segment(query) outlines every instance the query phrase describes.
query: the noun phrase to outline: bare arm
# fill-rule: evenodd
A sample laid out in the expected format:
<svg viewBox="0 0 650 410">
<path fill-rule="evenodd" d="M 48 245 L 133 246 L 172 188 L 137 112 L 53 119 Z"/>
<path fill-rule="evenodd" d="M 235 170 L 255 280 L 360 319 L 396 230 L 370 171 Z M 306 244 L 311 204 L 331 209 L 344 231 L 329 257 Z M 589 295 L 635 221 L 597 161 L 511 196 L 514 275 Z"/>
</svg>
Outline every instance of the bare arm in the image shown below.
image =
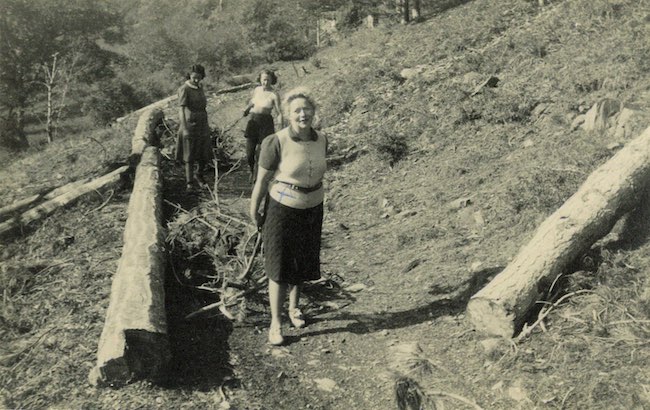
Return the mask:
<svg viewBox="0 0 650 410">
<path fill-rule="evenodd" d="M 188 134 L 189 132 L 187 125 L 187 122 L 185 110 L 186 106 L 181 106 L 179 110 L 179 115 L 180 127 L 181 131 L 185 134 Z"/>
<path fill-rule="evenodd" d="M 244 110 L 244 116 L 247 116 L 252 108 L 254 107 L 253 99 L 257 88 L 256 88 L 252 91 L 251 95 L 250 99 L 249 99 L 246 107 Z"/>
<path fill-rule="evenodd" d="M 279 128 L 284 127 L 282 109 L 281 111 L 280 104 L 280 100 L 278 94 L 274 92 L 274 94 L 273 92 L 274 97 L 273 101 L 274 107 L 278 114 L 278 118 Z"/>
<path fill-rule="evenodd" d="M 263 199 L 266 195 L 268 191 L 269 184 L 275 172 L 258 166 L 257 179 L 251 196 L 249 214 L 251 219 L 259 229 L 262 219 L 262 215 L 259 208 Z"/>
</svg>

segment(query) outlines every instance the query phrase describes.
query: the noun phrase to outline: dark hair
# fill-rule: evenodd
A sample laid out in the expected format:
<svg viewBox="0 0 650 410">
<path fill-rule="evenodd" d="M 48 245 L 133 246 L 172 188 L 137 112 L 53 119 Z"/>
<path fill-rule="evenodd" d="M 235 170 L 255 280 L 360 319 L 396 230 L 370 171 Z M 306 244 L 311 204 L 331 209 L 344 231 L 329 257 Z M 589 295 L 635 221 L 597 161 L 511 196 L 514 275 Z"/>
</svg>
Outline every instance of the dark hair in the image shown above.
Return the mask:
<svg viewBox="0 0 650 410">
<path fill-rule="evenodd" d="M 266 73 L 269 77 L 271 85 L 275 85 L 277 82 L 277 77 L 275 73 L 271 70 L 267 69 L 263 69 L 259 74 L 257 78 L 257 82 L 261 84 L 261 76 Z"/>
<path fill-rule="evenodd" d="M 196 65 L 192 65 L 190 69 L 190 73 L 196 73 L 201 75 L 203 79 L 204 77 L 205 79 L 205 70 L 203 66 L 199 64 L 194 64 Z"/>
</svg>

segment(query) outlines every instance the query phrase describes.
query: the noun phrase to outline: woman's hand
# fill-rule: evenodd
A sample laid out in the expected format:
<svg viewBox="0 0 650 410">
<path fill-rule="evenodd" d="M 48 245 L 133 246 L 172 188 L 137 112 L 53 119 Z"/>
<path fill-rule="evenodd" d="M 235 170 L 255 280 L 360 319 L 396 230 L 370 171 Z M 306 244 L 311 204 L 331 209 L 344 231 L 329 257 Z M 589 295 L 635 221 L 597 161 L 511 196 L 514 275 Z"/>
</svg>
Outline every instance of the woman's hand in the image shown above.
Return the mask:
<svg viewBox="0 0 650 410">
<path fill-rule="evenodd" d="M 260 230 L 262 225 L 263 217 L 257 210 L 252 208 L 249 211 L 249 215 L 250 217 L 252 222 L 254 223 L 258 230 Z"/>
</svg>

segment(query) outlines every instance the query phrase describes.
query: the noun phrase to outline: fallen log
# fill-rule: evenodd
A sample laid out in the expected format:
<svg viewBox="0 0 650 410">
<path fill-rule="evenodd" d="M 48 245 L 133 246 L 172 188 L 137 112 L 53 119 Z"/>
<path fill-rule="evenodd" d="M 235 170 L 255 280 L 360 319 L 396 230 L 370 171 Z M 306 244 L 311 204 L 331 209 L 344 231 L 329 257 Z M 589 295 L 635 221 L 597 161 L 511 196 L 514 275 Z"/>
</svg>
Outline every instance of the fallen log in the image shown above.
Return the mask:
<svg viewBox="0 0 650 410">
<path fill-rule="evenodd" d="M 32 196 L 19 200 L 9 205 L 0 208 L 0 219 L 5 219 L 12 214 L 19 212 L 32 205 L 43 198 L 44 194 L 43 192 L 32 195 Z"/>
<path fill-rule="evenodd" d="M 73 188 L 90 181 L 90 178 L 84 178 L 84 179 L 72 182 L 68 184 L 55 188 L 50 187 L 43 189 L 38 193 L 31 196 L 15 202 L 0 209 L 0 220 L 5 219 L 15 213 L 24 211 L 24 209 L 40 201 L 52 199 L 68 191 Z"/>
<path fill-rule="evenodd" d="M 230 93 L 235 92 L 254 87 L 258 85 L 258 83 L 254 82 L 249 82 L 247 83 L 231 87 L 218 90 L 214 93 L 214 95 L 218 95 L 226 93 Z"/>
<path fill-rule="evenodd" d="M 164 114 L 161 109 L 154 107 L 144 111 L 140 116 L 132 139 L 131 160 L 133 164 L 137 164 L 141 155 L 147 146 L 159 146 L 160 141 L 157 140 L 155 129 L 164 120 Z"/>
<path fill-rule="evenodd" d="M 139 109 L 128 114 L 124 117 L 121 117 L 122 119 L 129 116 L 141 115 L 144 111 L 152 109 L 161 109 L 167 106 L 173 101 L 179 97 L 175 94 L 155 102 Z"/>
<path fill-rule="evenodd" d="M 13 219 L 0 223 L 0 237 L 10 233 L 19 228 L 48 216 L 58 209 L 67 205 L 87 194 L 119 182 L 122 176 L 129 168 L 129 166 L 123 166 L 107 174 L 81 185 L 77 186 L 72 183 L 72 187 L 61 194 L 29 210 L 24 212 L 19 216 Z"/>
<path fill-rule="evenodd" d="M 162 178 L 160 170 L 160 153 L 157 147 L 146 147 L 137 168 L 134 185 L 128 208 L 128 217 L 123 235 L 124 241 L 122 254 L 112 283 L 110 300 L 106 315 L 104 327 L 98 344 L 97 363 L 89 375 L 89 382 L 94 385 L 103 386 L 124 384 L 136 377 L 157 378 L 165 368 L 171 356 L 169 347 L 164 299 L 164 241 L 165 235 L 162 223 Z"/>
<path fill-rule="evenodd" d="M 543 283 L 550 284 L 574 260 L 610 231 L 619 218 L 636 207 L 650 181 L 650 126 L 638 137 L 630 142 L 613 157 L 593 172 L 574 195 L 540 225 L 533 237 L 518 253 L 505 269 L 486 286 L 470 298 L 467 308 L 468 319 L 477 330 L 490 334 L 510 338 L 523 324 L 529 311 L 544 295 L 548 289 Z"/>
</svg>

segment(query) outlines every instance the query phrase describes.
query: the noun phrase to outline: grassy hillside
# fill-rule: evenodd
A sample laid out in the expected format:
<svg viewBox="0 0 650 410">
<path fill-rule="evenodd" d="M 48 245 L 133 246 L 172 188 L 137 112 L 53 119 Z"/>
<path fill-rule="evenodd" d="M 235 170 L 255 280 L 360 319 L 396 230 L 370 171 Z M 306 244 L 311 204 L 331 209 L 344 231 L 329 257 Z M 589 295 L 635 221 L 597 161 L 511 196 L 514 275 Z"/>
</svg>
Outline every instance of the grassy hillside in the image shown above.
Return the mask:
<svg viewBox="0 0 650 410">
<path fill-rule="evenodd" d="M 494 273 L 507 264 L 543 220 L 576 190 L 589 174 L 650 123 L 650 1 L 558 0 L 540 8 L 537 1 L 487 0 L 469 2 L 408 26 L 381 25 L 355 32 L 296 67 L 304 66 L 309 73 L 297 76 L 292 65 L 278 62 L 282 92 L 297 84 L 309 86 L 318 98 L 320 128 L 329 138 L 333 156 L 360 153 L 328 172 L 327 216 L 325 226 L 324 273 L 342 276 L 348 283 L 363 283 L 367 290 L 357 295 L 350 316 L 377 332 L 354 332 L 344 340 L 352 357 L 372 351 L 378 361 L 392 358 L 379 330 L 402 342 L 418 342 L 423 349 L 422 361 L 436 364 L 433 372 L 413 376 L 429 391 L 455 392 L 491 409 L 520 408 L 650 408 L 650 274 L 649 246 L 644 234 L 628 240 L 600 244 L 576 264 L 576 272 L 567 272 L 564 293 L 587 288 L 590 292 L 571 298 L 549 315 L 545 329 L 518 343 L 487 340 L 470 329 L 463 314 L 468 297 L 481 286 L 477 271 Z M 7 408 L 112 408 L 115 402 L 127 407 L 207 408 L 219 401 L 216 385 L 193 388 L 178 382 L 169 387 L 139 382 L 118 390 L 87 389 L 84 379 L 92 363 L 121 243 L 120 235 L 129 187 L 86 200 L 26 230 L 25 235 L 5 242 L 2 248 L 0 335 L 5 351 L 0 352 L 0 397 Z M 127 159 L 135 117 L 117 126 L 97 133 L 67 137 L 0 170 L 0 205 L 5 205 L 48 186 L 100 173 Z M 613 98 L 639 111 L 624 137 L 572 128 L 573 120 L 603 98 Z M 212 100 L 214 124 L 228 126 L 247 97 L 244 93 L 225 102 Z M 370 408 L 393 408 L 359 389 L 322 404 L 320 408 L 351 408 L 342 402 L 364 399 Z M 280 408 L 282 389 L 269 380 L 268 395 L 257 408 Z M 356 385 L 376 389 L 377 370 L 368 368 Z M 475 88 L 492 76 L 499 78 L 496 87 Z M 420 74 L 405 80 L 402 69 L 420 70 Z M 449 409 L 460 406 L 458 401 L 448 401 Z"/>
</svg>

